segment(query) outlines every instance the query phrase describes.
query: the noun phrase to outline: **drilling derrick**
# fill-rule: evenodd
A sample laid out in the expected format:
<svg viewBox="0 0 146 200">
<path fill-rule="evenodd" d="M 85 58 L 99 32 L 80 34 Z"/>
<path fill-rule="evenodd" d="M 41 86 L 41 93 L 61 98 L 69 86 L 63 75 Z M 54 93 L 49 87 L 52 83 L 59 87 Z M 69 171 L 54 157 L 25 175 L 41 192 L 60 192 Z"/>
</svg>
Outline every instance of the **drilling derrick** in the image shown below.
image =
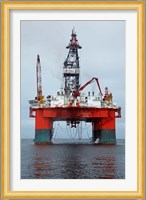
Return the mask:
<svg viewBox="0 0 146 200">
<path fill-rule="evenodd" d="M 48 144 L 52 143 L 53 133 L 53 122 L 58 121 L 66 121 L 68 126 L 71 128 L 78 128 L 80 121 L 88 122 L 92 124 L 92 139 L 93 143 L 106 144 L 116 144 L 116 118 L 121 118 L 121 107 L 117 106 L 114 102 L 112 92 L 111 94 L 106 86 L 104 96 L 102 93 L 101 87 L 98 78 L 94 77 L 89 80 L 85 84 L 81 85 L 79 80 L 80 76 L 80 69 L 79 62 L 78 49 L 82 48 L 79 44 L 77 38 L 74 28 L 73 28 L 69 45 L 66 47 L 69 51 L 64 63 L 63 70 L 64 84 L 64 88 L 60 90 L 54 95 L 49 94 L 45 99 L 42 95 L 41 72 L 41 67 L 39 54 L 37 57 L 36 71 L 37 81 L 37 97 L 33 100 L 29 100 L 30 106 L 30 117 L 35 117 L 35 144 Z M 91 83 L 96 82 L 98 92 L 90 91 L 86 94 L 82 91 Z M 94 94 L 99 93 L 98 96 Z"/>
<path fill-rule="evenodd" d="M 64 83 L 65 84 L 64 87 L 66 97 L 71 95 L 73 91 L 78 89 L 80 85 L 79 84 L 79 76 L 80 72 L 79 68 L 79 62 L 78 49 L 79 49 L 83 48 L 79 45 L 77 38 L 76 38 L 77 36 L 75 32 L 75 29 L 73 28 L 71 36 L 71 39 L 69 45 L 65 48 L 69 49 L 69 51 L 66 59 L 64 63 L 64 68 L 63 75 L 65 80 Z"/>
</svg>

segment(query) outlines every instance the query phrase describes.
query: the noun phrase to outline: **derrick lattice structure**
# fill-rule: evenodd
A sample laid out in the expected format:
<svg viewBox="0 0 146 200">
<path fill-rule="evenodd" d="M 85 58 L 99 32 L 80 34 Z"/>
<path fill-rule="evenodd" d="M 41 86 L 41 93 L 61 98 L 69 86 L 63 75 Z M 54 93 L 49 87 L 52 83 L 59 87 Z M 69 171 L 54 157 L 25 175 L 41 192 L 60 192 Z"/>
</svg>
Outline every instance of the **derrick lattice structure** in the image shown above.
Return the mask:
<svg viewBox="0 0 146 200">
<path fill-rule="evenodd" d="M 37 84 L 37 98 L 39 101 L 42 97 L 42 84 L 41 71 L 41 67 L 40 58 L 38 54 L 37 57 L 36 70 Z"/>
<path fill-rule="evenodd" d="M 80 72 L 79 68 L 80 70 L 79 62 L 78 49 L 79 49 L 83 48 L 79 45 L 77 38 L 77 36 L 75 32 L 74 28 L 73 28 L 71 36 L 71 39 L 69 45 L 65 48 L 69 49 L 69 51 L 66 60 L 65 58 L 64 67 L 63 75 L 65 80 L 64 82 L 65 86 L 64 85 L 65 95 L 67 95 L 68 96 L 72 94 L 73 91 L 78 89 L 80 85 L 79 80 Z"/>
</svg>

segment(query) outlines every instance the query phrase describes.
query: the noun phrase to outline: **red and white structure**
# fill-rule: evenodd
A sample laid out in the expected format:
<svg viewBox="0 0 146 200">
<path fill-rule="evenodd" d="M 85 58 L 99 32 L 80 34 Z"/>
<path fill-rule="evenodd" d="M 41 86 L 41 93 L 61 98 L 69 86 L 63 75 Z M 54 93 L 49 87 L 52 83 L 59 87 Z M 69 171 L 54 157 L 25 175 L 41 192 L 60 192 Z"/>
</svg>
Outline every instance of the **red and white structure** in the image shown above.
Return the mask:
<svg viewBox="0 0 146 200">
<path fill-rule="evenodd" d="M 35 117 L 35 138 L 34 140 L 36 144 L 47 144 L 52 143 L 53 133 L 53 123 L 56 121 L 66 121 L 68 126 L 71 128 L 76 128 L 78 124 L 82 121 L 92 123 L 92 139 L 93 143 L 106 144 L 116 144 L 116 118 L 121 118 L 121 108 L 116 106 L 113 102 L 113 97 L 111 92 L 110 94 L 106 86 L 104 97 L 99 83 L 98 78 L 94 77 L 82 86 L 80 84 L 80 70 L 79 61 L 78 50 L 82 48 L 78 43 L 77 36 L 74 29 L 72 30 L 71 39 L 69 45 L 65 48 L 69 49 L 67 57 L 64 62 L 63 72 L 64 82 L 64 88 L 56 92 L 56 95 L 48 95 L 45 99 L 42 94 L 41 75 L 41 67 L 39 55 L 37 57 L 37 63 L 36 67 L 37 77 L 37 97 L 33 100 L 29 100 L 30 106 L 30 117 Z M 99 95 L 95 96 L 95 92 L 88 92 L 88 94 L 84 94 L 84 88 L 93 83 L 93 82 L 97 82 L 97 88 Z"/>
</svg>

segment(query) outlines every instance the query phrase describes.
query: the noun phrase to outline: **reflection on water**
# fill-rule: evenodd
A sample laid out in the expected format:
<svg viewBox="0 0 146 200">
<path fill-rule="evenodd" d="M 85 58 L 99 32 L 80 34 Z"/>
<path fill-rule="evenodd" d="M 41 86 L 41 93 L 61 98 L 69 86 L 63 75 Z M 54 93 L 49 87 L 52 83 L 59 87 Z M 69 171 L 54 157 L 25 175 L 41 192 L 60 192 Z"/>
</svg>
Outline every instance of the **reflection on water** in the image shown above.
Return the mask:
<svg viewBox="0 0 146 200">
<path fill-rule="evenodd" d="M 99 146 L 88 144 L 67 144 L 45 145 L 35 145 L 29 140 L 22 140 L 21 169 L 21 178 L 28 179 L 121 179 L 125 178 L 125 169 L 124 171 L 125 165 L 125 148 L 124 144 L 115 145 L 99 145 Z"/>
<path fill-rule="evenodd" d="M 101 157 L 103 158 L 98 158 L 96 162 L 94 164 L 98 170 L 98 174 L 99 174 L 101 175 L 97 178 L 106 179 L 114 179 L 116 178 L 117 170 L 116 160 L 115 157 Z"/>
</svg>

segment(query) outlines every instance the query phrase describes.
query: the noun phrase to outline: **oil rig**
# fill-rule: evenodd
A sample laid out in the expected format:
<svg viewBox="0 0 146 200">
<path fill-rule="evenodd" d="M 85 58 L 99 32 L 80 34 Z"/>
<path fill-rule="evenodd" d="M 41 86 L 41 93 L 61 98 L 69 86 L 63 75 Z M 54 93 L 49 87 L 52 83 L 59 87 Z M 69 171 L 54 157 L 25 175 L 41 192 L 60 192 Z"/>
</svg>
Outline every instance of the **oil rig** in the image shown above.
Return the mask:
<svg viewBox="0 0 146 200">
<path fill-rule="evenodd" d="M 78 42 L 76 33 L 74 28 L 73 28 L 70 41 L 66 48 L 69 50 L 63 66 L 63 83 L 64 85 L 62 89 L 58 90 L 57 91 L 55 96 L 50 94 L 44 98 L 42 91 L 41 64 L 39 55 L 37 55 L 36 69 L 37 85 L 37 95 L 34 100 L 29 100 L 29 117 L 35 118 L 35 138 L 34 140 L 35 144 L 52 144 L 53 132 L 54 132 L 53 123 L 56 121 L 66 121 L 66 125 L 71 128 L 75 128 L 79 125 L 81 121 L 88 122 L 92 124 L 92 142 L 99 144 L 116 144 L 116 118 L 121 118 L 121 107 L 119 107 L 113 102 L 113 98 L 112 93 L 108 92 L 108 87 L 105 87 L 105 92 L 103 96 L 102 92 L 98 78 L 94 77 L 83 85 L 80 85 L 80 66 L 79 61 L 78 50 L 82 48 Z M 93 91 L 86 94 L 83 91 L 88 85 L 93 83 L 93 82 L 97 83 L 98 95 Z"/>
</svg>

